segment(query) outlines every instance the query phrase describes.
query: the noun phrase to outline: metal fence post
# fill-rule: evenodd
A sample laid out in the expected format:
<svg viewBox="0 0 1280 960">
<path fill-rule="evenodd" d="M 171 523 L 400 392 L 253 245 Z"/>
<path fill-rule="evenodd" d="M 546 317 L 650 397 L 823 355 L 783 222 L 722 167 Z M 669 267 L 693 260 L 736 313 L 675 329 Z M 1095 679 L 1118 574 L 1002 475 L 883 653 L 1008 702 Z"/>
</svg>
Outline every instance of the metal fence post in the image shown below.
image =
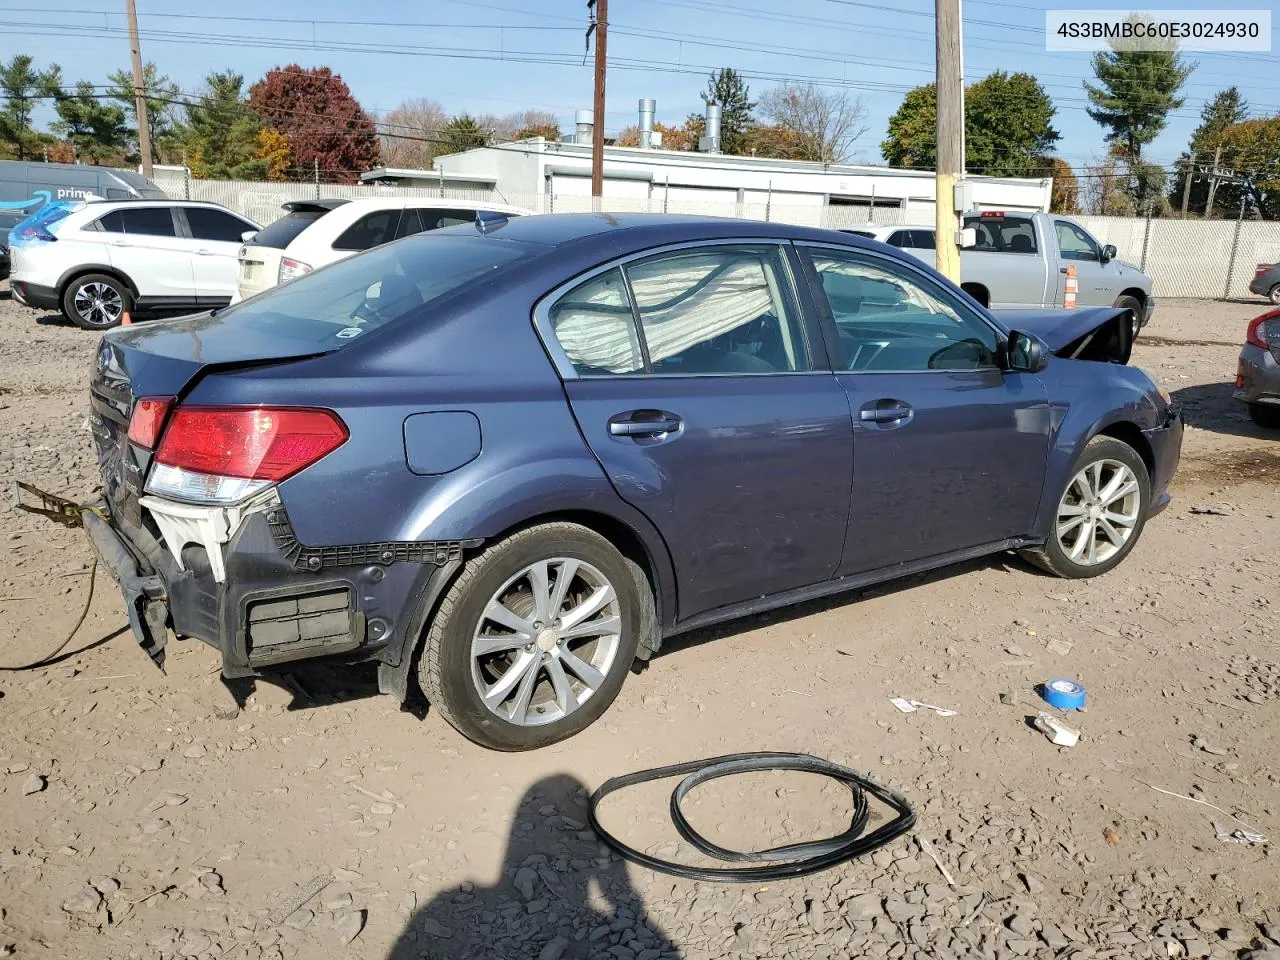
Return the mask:
<svg viewBox="0 0 1280 960">
<path fill-rule="evenodd" d="M 315 199 L 320 200 L 320 186 L 318 162 L 318 157 L 313 157 L 313 175 L 315 190 Z"/>
<path fill-rule="evenodd" d="M 1237 255 L 1246 201 L 1242 195 L 1239 215 L 1235 227 L 1224 286 L 1223 299 L 1228 299 Z"/>
<path fill-rule="evenodd" d="M 772 181 L 768 180 L 768 187 L 766 207 L 766 222 L 771 221 L 772 186 Z"/>
<path fill-rule="evenodd" d="M 1145 221 L 1142 250 L 1139 268 L 1140 272 L 1145 272 L 1146 268 L 1149 242 L 1152 224 L 1152 209 L 1149 205 Z"/>
</svg>

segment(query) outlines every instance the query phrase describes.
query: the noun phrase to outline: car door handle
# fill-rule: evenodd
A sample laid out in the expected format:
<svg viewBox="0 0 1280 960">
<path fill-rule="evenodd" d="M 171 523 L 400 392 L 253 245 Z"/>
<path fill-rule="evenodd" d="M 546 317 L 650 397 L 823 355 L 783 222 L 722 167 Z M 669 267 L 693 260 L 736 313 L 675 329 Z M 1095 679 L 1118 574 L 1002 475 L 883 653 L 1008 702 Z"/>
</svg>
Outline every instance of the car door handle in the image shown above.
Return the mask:
<svg viewBox="0 0 1280 960">
<path fill-rule="evenodd" d="M 215 251 L 209 249 L 201 248 L 194 251 L 197 255 L 214 255 Z"/>
<path fill-rule="evenodd" d="M 129 246 L 128 241 L 124 240 L 112 240 L 109 245 L 116 246 Z"/>
<path fill-rule="evenodd" d="M 895 423 L 908 419 L 912 414 L 912 408 L 908 405 L 894 400 L 880 400 L 864 405 L 860 410 L 860 419 L 867 422 L 882 423 Z"/>
<path fill-rule="evenodd" d="M 659 412 L 656 416 L 650 411 L 638 411 L 634 413 L 620 415 L 610 420 L 608 425 L 609 433 L 614 436 L 640 438 L 658 437 L 674 433 L 684 424 L 681 418 L 673 414 Z"/>
</svg>

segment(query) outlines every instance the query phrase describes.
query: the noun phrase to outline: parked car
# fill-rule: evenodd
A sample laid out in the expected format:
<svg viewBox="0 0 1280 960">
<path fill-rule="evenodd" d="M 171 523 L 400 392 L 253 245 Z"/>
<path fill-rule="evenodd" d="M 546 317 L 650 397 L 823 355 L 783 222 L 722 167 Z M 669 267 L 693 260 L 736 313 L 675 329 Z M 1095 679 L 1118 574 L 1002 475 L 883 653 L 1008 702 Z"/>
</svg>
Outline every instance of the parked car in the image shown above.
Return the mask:
<svg viewBox="0 0 1280 960">
<path fill-rule="evenodd" d="M 856 237 L 779 223 L 637 214 L 548 215 L 439 230 L 383 246 L 216 313 L 125 328 L 104 336 L 90 387 L 105 499 L 83 516 L 99 557 L 121 582 L 138 641 L 160 658 L 167 625 L 217 647 L 226 677 L 251 675 L 271 664 L 330 654 L 379 662 L 380 689 L 404 698 L 412 668 L 434 707 L 469 738 L 501 750 L 549 745 L 584 728 L 606 711 L 636 658 L 649 659 L 667 637 L 705 625 L 1013 548 L 1064 578 L 1106 573 L 1133 549 L 1148 518 L 1166 505 L 1183 435 L 1179 411 L 1148 374 L 1128 365 L 1127 312 L 1110 308 L 1021 313 L 1007 326 L 916 260 Z"/>
<path fill-rule="evenodd" d="M 1250 322 L 1246 334 L 1246 340 L 1240 354 L 1235 382 L 1234 398 L 1245 403 L 1254 422 L 1267 429 L 1280 429 L 1280 310 L 1273 310 L 1259 316 Z"/>
<path fill-rule="evenodd" d="M 1251 292 L 1268 299 L 1274 304 L 1280 306 L 1280 264 L 1258 264 L 1255 271 L 1255 275 L 1248 288 Z"/>
<path fill-rule="evenodd" d="M 59 310 L 72 322 L 85 329 L 105 329 L 119 325 L 124 313 L 186 312 L 228 305 L 235 291 L 240 235 L 259 226 L 219 205 L 192 201 L 127 201 L 55 202 L 22 222 L 10 232 L 12 267 L 11 292 L 19 302 L 38 309 Z"/>
<path fill-rule="evenodd" d="M 474 222 L 479 211 L 513 216 L 530 212 L 508 205 L 462 201 L 381 196 L 353 200 L 329 199 L 285 202 L 285 215 L 246 241 L 238 253 L 240 268 L 236 301 L 309 273 L 320 267 L 399 238 L 452 225 Z"/>
<path fill-rule="evenodd" d="M 1115 306 L 1133 310 L 1135 332 L 1148 322 L 1155 308 L 1151 280 L 1133 265 L 1117 259 L 1114 245 L 1100 245 L 1079 223 L 1067 217 L 1053 214 L 986 211 L 964 216 L 963 225 L 976 231 L 977 245 L 961 249 L 961 287 L 983 305 L 995 308 L 1057 307 L 1063 305 L 1067 266 L 1075 265 L 1077 273 L 1077 306 Z M 935 228 L 931 225 L 894 225 L 857 228 L 845 231 L 897 246 L 931 266 L 935 265 Z"/>
<path fill-rule="evenodd" d="M 0 160 L 0 243 L 16 224 L 48 203 L 58 200 L 79 199 L 167 199 L 164 191 L 138 173 L 101 166 L 5 160 Z M 0 280 L 8 275 L 4 263 L 0 262 Z"/>
</svg>

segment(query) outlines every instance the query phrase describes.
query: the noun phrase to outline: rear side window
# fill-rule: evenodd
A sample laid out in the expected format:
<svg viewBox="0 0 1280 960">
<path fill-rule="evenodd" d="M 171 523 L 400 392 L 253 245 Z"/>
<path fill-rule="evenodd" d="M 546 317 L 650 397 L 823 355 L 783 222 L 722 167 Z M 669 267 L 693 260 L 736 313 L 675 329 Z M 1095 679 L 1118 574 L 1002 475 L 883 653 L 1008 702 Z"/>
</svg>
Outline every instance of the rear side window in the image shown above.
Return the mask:
<svg viewBox="0 0 1280 960">
<path fill-rule="evenodd" d="M 911 235 L 909 231 L 896 231 L 889 236 L 887 243 L 896 247 L 907 247 L 912 246 L 911 239 Z"/>
<path fill-rule="evenodd" d="M 272 337 L 327 351 L 404 317 L 471 284 L 489 283 L 503 268 L 545 251 L 546 247 L 489 237 L 443 234 L 418 236 L 373 250 L 361 257 L 348 258 L 218 312 L 227 322 L 270 333 Z"/>
<path fill-rule="evenodd" d="M 253 229 L 251 225 L 230 214 L 223 211 L 205 207 L 185 207 L 184 210 L 192 236 L 196 239 L 203 240 L 227 242 L 240 242 L 242 232 Z"/>
<path fill-rule="evenodd" d="M 417 209 L 407 207 L 402 213 L 396 233 L 397 239 L 423 232 L 422 222 Z"/>
<path fill-rule="evenodd" d="M 1035 231 L 1031 220 L 1023 217 L 967 217 L 964 221 L 965 228 L 975 228 L 977 241 L 974 249 L 984 252 L 1019 253 L 1037 253 L 1037 248 Z"/>
<path fill-rule="evenodd" d="M 552 331 L 577 373 L 586 376 L 644 373 L 643 355 L 634 323 L 630 299 L 621 269 L 614 268 L 583 283 L 559 299 L 549 312 Z"/>
<path fill-rule="evenodd" d="M 113 211 L 105 215 L 97 221 L 99 229 L 106 232 L 171 237 L 176 236 L 171 209 L 159 206 L 126 209 Z"/>
<path fill-rule="evenodd" d="M 332 248 L 336 250 L 353 251 L 367 250 L 395 239 L 396 231 L 401 212 L 400 208 L 370 212 L 361 217 L 344 231 L 333 243 Z"/>
<path fill-rule="evenodd" d="M 254 245 L 269 247 L 277 249 L 284 249 L 308 227 L 330 211 L 318 210 L 291 211 L 258 232 L 252 241 Z"/>
<path fill-rule="evenodd" d="M 420 212 L 425 230 L 431 230 L 451 226 L 476 222 L 477 214 L 475 210 L 421 208 Z"/>
</svg>

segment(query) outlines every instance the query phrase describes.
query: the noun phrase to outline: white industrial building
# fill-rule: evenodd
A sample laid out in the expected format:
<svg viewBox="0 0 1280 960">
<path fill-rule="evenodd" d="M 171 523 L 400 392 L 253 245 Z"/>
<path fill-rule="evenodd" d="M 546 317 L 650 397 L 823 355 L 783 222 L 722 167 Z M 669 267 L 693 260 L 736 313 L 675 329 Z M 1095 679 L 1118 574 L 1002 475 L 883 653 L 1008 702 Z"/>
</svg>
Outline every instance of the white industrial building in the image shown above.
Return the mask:
<svg viewBox="0 0 1280 960">
<path fill-rule="evenodd" d="M 658 146 L 660 134 L 653 131 L 654 101 L 643 99 L 640 103 L 641 142 L 652 146 L 605 148 L 602 210 L 615 211 L 643 210 L 736 216 L 837 227 L 868 223 L 933 222 L 935 183 L 932 172 L 870 166 L 820 163 L 719 154 L 718 107 L 708 107 L 708 132 L 699 151 L 670 151 Z M 442 189 L 464 189 L 543 212 L 591 210 L 591 112 L 578 111 L 576 134 L 570 142 L 553 142 L 539 138 L 478 148 L 437 158 L 432 172 L 413 179 L 423 186 L 439 184 Z M 1052 179 L 967 178 L 967 201 L 971 208 L 1048 211 Z M 401 185 L 408 171 L 372 171 L 364 180 L 387 182 L 396 174 Z"/>
</svg>

